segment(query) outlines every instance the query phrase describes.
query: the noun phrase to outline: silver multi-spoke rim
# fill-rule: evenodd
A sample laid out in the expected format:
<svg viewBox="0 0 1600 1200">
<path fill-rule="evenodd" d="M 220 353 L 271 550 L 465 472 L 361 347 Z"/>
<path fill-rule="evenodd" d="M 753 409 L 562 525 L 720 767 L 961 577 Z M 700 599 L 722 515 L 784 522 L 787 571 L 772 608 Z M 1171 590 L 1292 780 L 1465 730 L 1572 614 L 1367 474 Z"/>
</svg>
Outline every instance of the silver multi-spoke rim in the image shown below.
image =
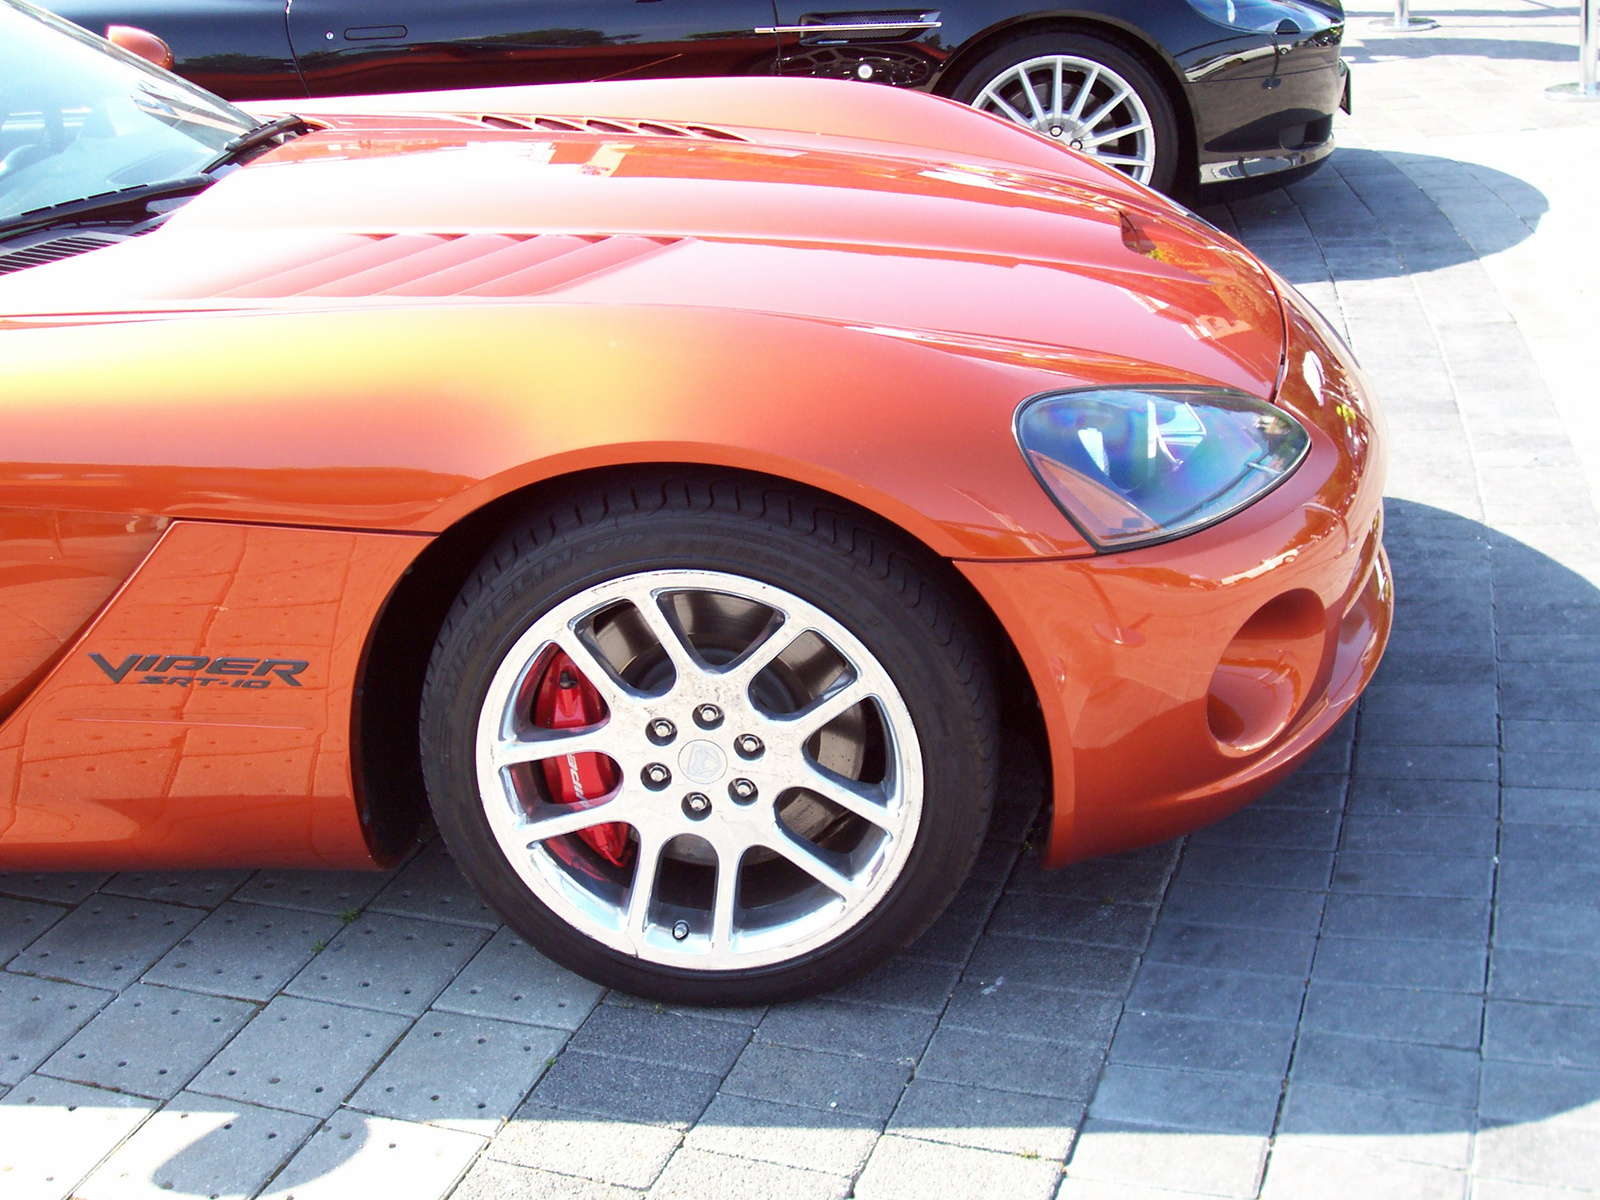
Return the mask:
<svg viewBox="0 0 1600 1200">
<path fill-rule="evenodd" d="M 1132 84 L 1102 63 L 1071 55 L 1042 55 L 1012 66 L 987 84 L 973 101 L 974 107 L 1006 118 L 1059 141 L 1125 173 L 1141 183 L 1149 183 L 1154 170 L 1156 149 L 1151 115 Z"/>
<path fill-rule="evenodd" d="M 536 896 L 571 927 L 613 949 L 655 963 L 700 970 L 732 970 L 789 961 L 838 939 L 880 905 L 907 862 L 919 826 L 923 789 L 921 751 L 906 704 L 877 658 L 838 620 L 784 589 L 724 572 L 681 570 L 637 573 L 590 587 L 539 617 L 503 658 L 487 690 L 476 732 L 477 779 L 487 820 L 507 861 Z M 596 725 L 564 730 L 537 728 L 527 701 L 532 683 L 557 649 L 565 654 L 601 695 L 607 711 Z M 539 763 L 585 753 L 602 753 L 616 765 L 618 782 L 607 797 L 563 804 L 541 785 Z M 578 832 L 611 822 L 628 828 L 629 863 L 613 865 L 585 851 Z"/>
</svg>

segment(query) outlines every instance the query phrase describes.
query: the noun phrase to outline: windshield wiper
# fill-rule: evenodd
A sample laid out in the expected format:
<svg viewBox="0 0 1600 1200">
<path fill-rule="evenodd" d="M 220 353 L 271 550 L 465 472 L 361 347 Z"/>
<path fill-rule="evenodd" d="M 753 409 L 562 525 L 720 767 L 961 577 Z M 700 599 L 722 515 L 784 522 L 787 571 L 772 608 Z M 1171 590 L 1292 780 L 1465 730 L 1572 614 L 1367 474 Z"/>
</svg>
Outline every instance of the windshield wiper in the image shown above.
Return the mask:
<svg viewBox="0 0 1600 1200">
<path fill-rule="evenodd" d="M 27 211 L 0 221 L 0 240 L 62 222 L 88 217 L 109 217 L 130 211 L 135 216 L 145 211 L 152 203 L 165 199 L 194 195 L 217 181 L 209 175 L 199 174 L 129 187 Z"/>
<path fill-rule="evenodd" d="M 240 161 L 243 156 L 275 139 L 308 131 L 312 126 L 302 118 L 291 114 L 262 124 L 235 137 L 224 144 L 221 154 L 202 170 L 207 173 L 214 171 L 223 166 Z"/>
<path fill-rule="evenodd" d="M 158 200 L 194 195 L 217 182 L 214 172 L 239 161 L 253 151 L 276 139 L 307 131 L 313 127 L 300 117 L 291 115 L 266 122 L 237 136 L 225 143 L 219 156 L 193 175 L 120 189 L 24 212 L 0 221 L 0 241 L 55 224 L 90 217 L 114 217 L 126 212 L 136 217 Z"/>
</svg>

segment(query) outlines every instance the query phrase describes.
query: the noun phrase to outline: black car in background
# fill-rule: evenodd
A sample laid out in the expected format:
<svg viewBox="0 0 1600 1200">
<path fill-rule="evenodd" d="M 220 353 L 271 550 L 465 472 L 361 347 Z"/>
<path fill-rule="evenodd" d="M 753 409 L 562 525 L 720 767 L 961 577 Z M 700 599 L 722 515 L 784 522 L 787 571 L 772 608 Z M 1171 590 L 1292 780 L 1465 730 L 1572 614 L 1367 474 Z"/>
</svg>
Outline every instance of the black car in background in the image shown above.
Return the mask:
<svg viewBox="0 0 1600 1200">
<path fill-rule="evenodd" d="M 1199 186 L 1270 176 L 1275 184 L 1309 168 L 1331 152 L 1334 110 L 1349 105 L 1348 75 L 1339 55 L 1344 16 L 1338 0 L 1085 0 L 1070 8 L 1038 8 L 1039 0 L 946 0 L 938 8 L 871 6 L 818 12 L 812 0 L 55 0 L 55 11 L 98 33 L 122 24 L 152 32 L 171 46 L 175 70 L 228 99 L 257 99 L 646 77 L 766 73 L 808 75 L 926 89 L 1006 117 L 1099 158 L 1160 190 L 1190 195 Z"/>
</svg>

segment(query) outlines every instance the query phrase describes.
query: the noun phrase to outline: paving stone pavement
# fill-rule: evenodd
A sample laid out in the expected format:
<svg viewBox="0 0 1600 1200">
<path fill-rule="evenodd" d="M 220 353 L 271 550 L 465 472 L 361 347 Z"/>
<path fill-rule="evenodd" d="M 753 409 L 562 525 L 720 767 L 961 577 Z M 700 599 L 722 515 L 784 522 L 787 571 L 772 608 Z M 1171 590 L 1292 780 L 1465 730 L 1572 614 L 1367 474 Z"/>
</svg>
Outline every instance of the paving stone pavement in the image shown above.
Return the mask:
<svg viewBox="0 0 1600 1200">
<path fill-rule="evenodd" d="M 225 872 L 0 876 L 0 1193 L 9 1199 L 161 1195 L 412 1198 L 718 1196 L 1143 1200 L 1174 1196 L 1560 1199 L 1600 1193 L 1600 433 L 1594 351 L 1600 314 L 1600 108 L 1551 104 L 1542 89 L 1576 77 L 1576 10 L 1516 0 L 1459 0 L 1426 35 L 1361 37 L 1372 11 L 1351 13 L 1356 110 L 1328 167 L 1289 189 L 1208 212 L 1302 289 L 1349 336 L 1384 400 L 1392 437 L 1388 538 L 1400 597 L 1395 636 L 1380 675 L 1358 710 L 1307 768 L 1251 809 L 1178 843 L 1046 875 L 1024 851 L 1039 797 L 1037 767 L 1010 745 L 1002 806 L 977 871 L 947 915 L 899 960 L 841 994 L 766 1010 L 679 1012 L 607 994 L 539 959 L 478 905 L 435 840 L 387 876 Z"/>
</svg>

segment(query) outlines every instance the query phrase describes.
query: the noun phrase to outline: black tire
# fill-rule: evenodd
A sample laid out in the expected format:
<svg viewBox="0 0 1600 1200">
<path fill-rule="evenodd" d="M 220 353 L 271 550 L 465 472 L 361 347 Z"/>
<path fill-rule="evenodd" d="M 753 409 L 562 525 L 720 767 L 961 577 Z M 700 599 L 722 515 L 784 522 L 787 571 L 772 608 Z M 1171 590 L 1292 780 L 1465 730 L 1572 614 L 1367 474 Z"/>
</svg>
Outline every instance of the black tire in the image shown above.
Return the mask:
<svg viewBox="0 0 1600 1200">
<path fill-rule="evenodd" d="M 1173 106 L 1164 87 L 1138 57 L 1112 42 L 1090 34 L 1065 30 L 1033 33 L 1001 44 L 968 68 L 952 93 L 953 98 L 972 105 L 992 83 L 1020 64 L 1054 55 L 1070 56 L 1091 62 L 1121 78 L 1131 87 L 1149 115 L 1154 149 L 1154 163 L 1146 185 L 1164 193 L 1172 192 L 1181 155 L 1180 139 Z"/>
<path fill-rule="evenodd" d="M 800 490 L 757 480 L 679 476 L 598 489 L 530 512 L 488 552 L 463 589 L 436 640 L 422 699 L 421 745 L 431 807 L 447 845 L 469 881 L 518 934 L 553 960 L 603 985 L 667 1003 L 749 1005 L 794 998 L 834 987 L 864 973 L 912 941 L 945 907 L 966 878 L 986 832 L 993 797 L 998 732 L 995 700 L 985 653 L 963 606 L 918 553 L 891 531 Z M 834 618 L 875 656 L 902 698 L 923 753 L 921 817 L 902 868 L 879 900 L 835 939 L 789 960 L 734 970 L 689 969 L 644 960 L 592 938 L 540 898 L 507 859 L 485 815 L 476 759 L 478 722 L 495 676 L 524 633 L 555 606 L 610 580 L 656 570 L 712 570 L 783 589 Z"/>
</svg>

